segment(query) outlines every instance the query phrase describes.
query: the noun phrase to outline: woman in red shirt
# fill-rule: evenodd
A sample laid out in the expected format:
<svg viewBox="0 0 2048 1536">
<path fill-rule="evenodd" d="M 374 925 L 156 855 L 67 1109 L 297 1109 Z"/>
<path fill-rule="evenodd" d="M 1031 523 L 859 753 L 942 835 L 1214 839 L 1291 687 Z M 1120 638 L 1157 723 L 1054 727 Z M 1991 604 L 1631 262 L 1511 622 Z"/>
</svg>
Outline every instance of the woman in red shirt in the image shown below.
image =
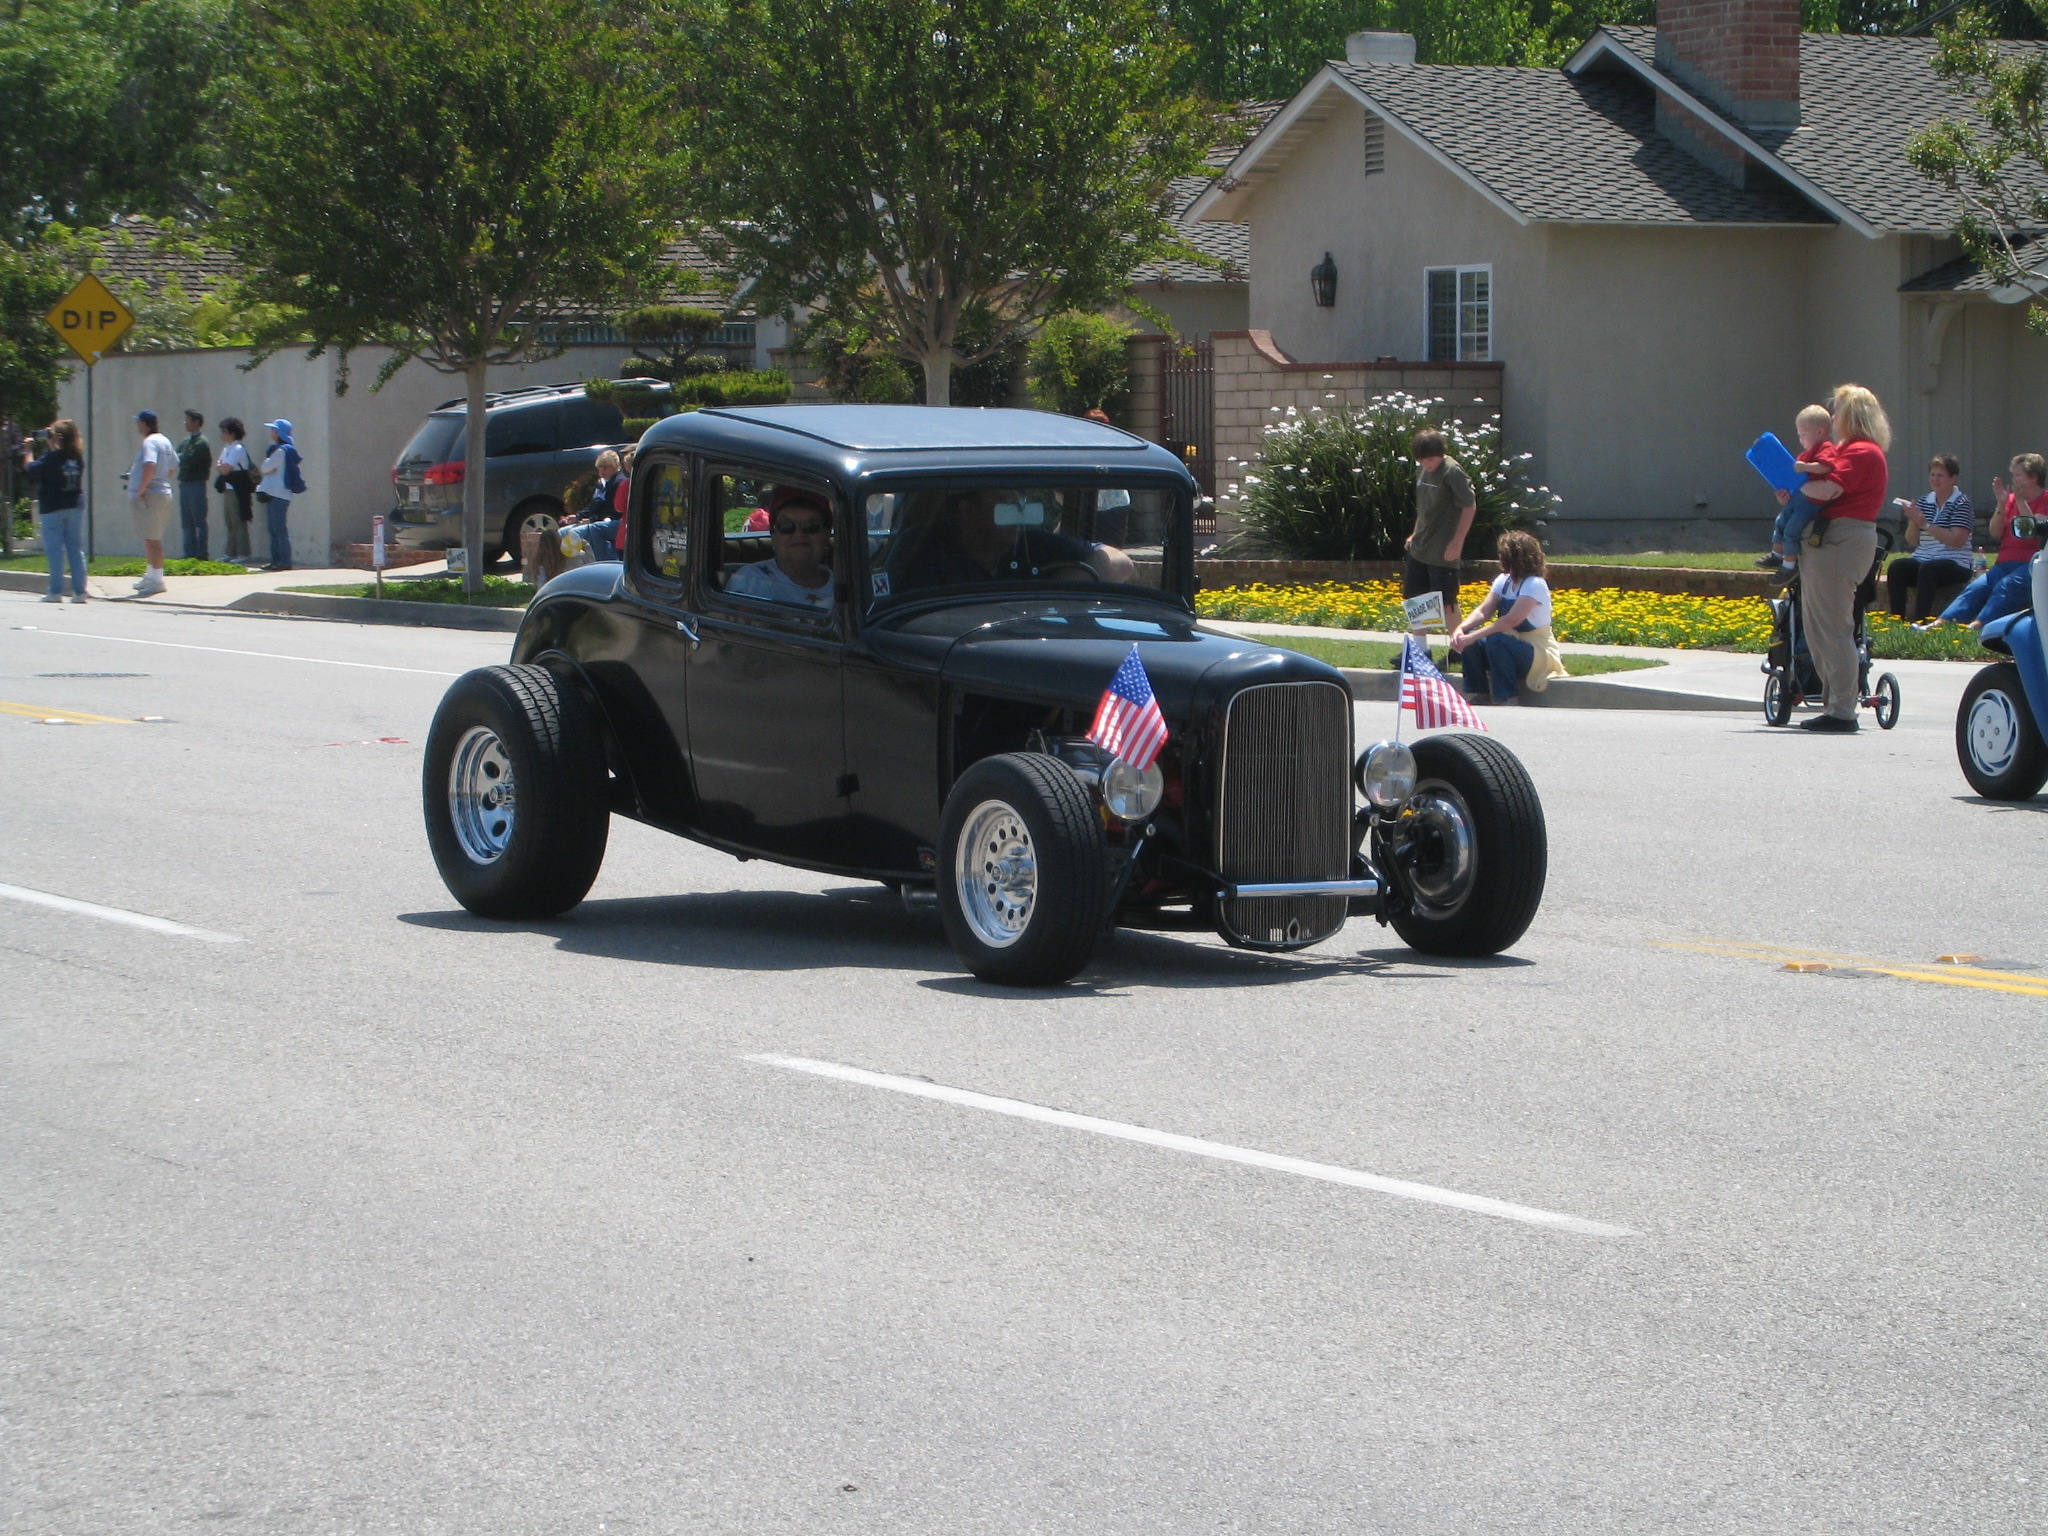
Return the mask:
<svg viewBox="0 0 2048 1536">
<path fill-rule="evenodd" d="M 1995 512 L 1990 527 L 1991 536 L 2000 541 L 1995 564 L 1974 578 L 1938 618 L 1916 628 L 1932 628 L 1941 623 L 1956 623 L 1978 628 L 2028 607 L 2031 601 L 2030 572 L 2032 558 L 2043 546 L 2043 526 L 2048 523 L 2048 461 L 2036 452 L 2015 456 L 2009 464 L 2012 484 L 1993 478 Z"/>
<path fill-rule="evenodd" d="M 1801 617 L 1809 649 L 1825 693 L 1825 711 L 1801 723 L 1803 729 L 1819 732 L 1855 733 L 1861 696 L 1854 616 L 1855 592 L 1873 569 L 1877 553 L 1875 522 L 1888 488 L 1889 423 L 1875 394 L 1861 385 L 1845 384 L 1836 388 L 1832 399 L 1834 448 L 1829 476 L 1807 482 L 1802 494 L 1822 504 L 1826 522 L 1820 545 L 1806 544 L 1800 561 Z"/>
</svg>

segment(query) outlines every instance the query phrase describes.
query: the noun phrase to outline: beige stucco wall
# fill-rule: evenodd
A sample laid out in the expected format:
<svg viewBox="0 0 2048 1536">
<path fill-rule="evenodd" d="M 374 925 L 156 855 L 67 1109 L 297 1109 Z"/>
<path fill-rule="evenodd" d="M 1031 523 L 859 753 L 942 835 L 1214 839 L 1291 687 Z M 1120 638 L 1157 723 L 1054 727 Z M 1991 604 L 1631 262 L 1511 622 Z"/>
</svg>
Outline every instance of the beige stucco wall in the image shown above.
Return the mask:
<svg viewBox="0 0 2048 1536">
<path fill-rule="evenodd" d="M 97 366 L 91 422 L 87 419 L 84 369 L 77 369 L 60 389 L 60 413 L 78 419 L 90 438 L 94 547 L 100 555 L 140 555 L 119 477 L 130 466 L 139 439 L 133 415 L 151 408 L 174 443 L 183 435 L 182 410 L 201 410 L 217 452 L 220 440 L 214 425 L 222 416 L 238 416 L 247 424 L 252 452 L 259 462 L 267 436 L 260 423 L 281 417 L 292 421 L 309 491 L 292 502 L 289 516 L 296 563 L 309 566 L 325 564 L 334 545 L 367 541 L 373 516 L 391 508 L 390 466 L 429 409 L 463 391 L 462 382 L 414 362 L 405 366 L 379 391 L 370 388 L 387 354 L 380 349 L 352 356 L 348 394 L 336 396 L 337 361 L 331 354 L 311 361 L 299 350 L 276 354 L 253 370 L 242 371 L 251 354 L 243 348 L 191 351 L 110 355 Z M 507 389 L 612 373 L 625 352 L 619 347 L 578 348 L 552 361 L 490 370 L 490 388 Z M 220 498 L 213 497 L 211 554 L 224 553 Z M 172 559 L 183 553 L 175 518 L 166 545 Z M 259 507 L 253 537 L 259 555 L 267 549 Z"/>
<path fill-rule="evenodd" d="M 1212 331 L 1242 329 L 1249 324 L 1249 284 L 1220 282 L 1204 284 L 1150 284 L 1134 286 L 1134 295 L 1166 316 L 1174 334 L 1191 341 L 1207 337 Z M 1120 309 L 1115 313 L 1122 319 L 1135 326 L 1141 334 L 1155 334 L 1160 330 L 1149 318 L 1131 309 Z"/>
</svg>

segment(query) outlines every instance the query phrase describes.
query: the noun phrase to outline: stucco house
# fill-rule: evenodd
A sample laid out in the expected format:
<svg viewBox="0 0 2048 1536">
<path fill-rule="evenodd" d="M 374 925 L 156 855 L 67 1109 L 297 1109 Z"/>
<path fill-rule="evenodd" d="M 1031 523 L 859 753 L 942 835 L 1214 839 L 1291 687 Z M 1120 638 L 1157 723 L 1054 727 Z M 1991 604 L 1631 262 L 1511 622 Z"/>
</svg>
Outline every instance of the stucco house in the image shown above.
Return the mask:
<svg viewBox="0 0 2048 1536">
<path fill-rule="evenodd" d="M 1741 452 L 1764 429 L 1789 437 L 1795 410 L 1846 379 L 1875 388 L 1895 422 L 1894 494 L 1924 489 L 1923 463 L 1935 450 L 1958 453 L 1975 496 L 2015 451 L 2048 448 L 2048 346 L 1960 255 L 1949 196 L 1906 165 L 1906 141 L 1959 104 L 1931 73 L 1931 40 L 1800 33 L 1798 0 L 1660 0 L 1655 27 L 1604 27 L 1561 69 L 1415 65 L 1412 39 L 1362 33 L 1267 122 L 1188 211 L 1191 219 L 1239 222 L 1249 230 L 1249 349 L 1324 366 L 1496 364 L 1507 440 L 1566 501 L 1550 535 L 1560 547 L 1699 547 L 1754 540 L 1775 506 Z"/>
</svg>

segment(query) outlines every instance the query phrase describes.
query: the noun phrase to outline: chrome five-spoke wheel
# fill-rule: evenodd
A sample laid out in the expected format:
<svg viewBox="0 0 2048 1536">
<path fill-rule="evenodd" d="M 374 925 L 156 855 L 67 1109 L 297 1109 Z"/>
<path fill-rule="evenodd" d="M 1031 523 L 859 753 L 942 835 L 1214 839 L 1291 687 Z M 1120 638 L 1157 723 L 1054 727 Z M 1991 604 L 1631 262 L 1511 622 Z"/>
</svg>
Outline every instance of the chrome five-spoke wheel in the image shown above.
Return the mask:
<svg viewBox="0 0 2048 1536">
<path fill-rule="evenodd" d="M 1462 795 L 1447 783 L 1437 781 L 1421 784 L 1409 803 L 1409 813 L 1404 818 L 1405 841 L 1413 861 L 1408 866 L 1413 903 L 1419 912 L 1432 918 L 1453 915 L 1465 902 L 1473 888 L 1477 862 L 1473 814 Z"/>
<path fill-rule="evenodd" d="M 491 864 L 503 855 L 513 836 L 516 805 L 516 788 L 512 764 L 503 741 L 489 728 L 477 725 L 459 738 L 450 767 L 448 785 L 449 809 L 455 836 L 465 854 L 476 864 Z"/>
</svg>

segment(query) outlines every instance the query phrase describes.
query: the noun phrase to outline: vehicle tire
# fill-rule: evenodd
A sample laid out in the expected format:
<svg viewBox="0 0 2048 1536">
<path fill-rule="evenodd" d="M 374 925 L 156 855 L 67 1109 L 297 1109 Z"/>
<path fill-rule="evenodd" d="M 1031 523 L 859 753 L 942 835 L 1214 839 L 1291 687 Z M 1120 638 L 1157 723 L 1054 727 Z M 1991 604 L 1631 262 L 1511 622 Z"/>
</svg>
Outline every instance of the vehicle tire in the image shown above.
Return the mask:
<svg viewBox="0 0 2048 1536">
<path fill-rule="evenodd" d="M 948 939 L 968 970 L 983 981 L 1012 986 L 1054 986 L 1069 980 L 1087 964 L 1102 936 L 1111 883 L 1106 840 L 1091 797 L 1071 768 L 1049 754 L 1011 753 L 975 762 L 957 781 L 942 812 L 937 886 L 939 911 Z"/>
<path fill-rule="evenodd" d="M 1895 675 L 1887 672 L 1879 676 L 1874 693 L 1874 713 L 1876 721 L 1880 728 L 1888 731 L 1896 725 L 1899 715 L 1901 695 L 1898 681 Z"/>
<path fill-rule="evenodd" d="M 2024 800 L 2036 794 L 2048 780 L 2048 749 L 2027 700 L 2019 670 L 2012 662 L 2002 662 L 1983 668 L 1971 679 L 1959 706 L 1956 727 L 1957 754 L 1966 779 L 1982 797 L 1999 800 Z"/>
<path fill-rule="evenodd" d="M 429 731 L 423 771 L 423 805 L 430 847 L 446 887 L 465 908 L 481 916 L 508 920 L 558 916 L 584 899 L 602 864 L 608 834 L 607 771 L 599 724 L 585 699 L 542 666 L 490 666 L 463 674 L 447 691 Z"/>
<path fill-rule="evenodd" d="M 1795 696 L 1786 673 L 1782 670 L 1775 669 L 1769 672 L 1764 695 L 1763 710 L 1767 724 L 1781 727 L 1790 723 L 1795 705 Z"/>
<path fill-rule="evenodd" d="M 515 568 L 522 567 L 523 545 L 521 535 L 527 530 L 537 530 L 551 534 L 558 533 L 563 510 L 560 504 L 541 497 L 519 504 L 508 517 L 504 530 L 503 551 Z"/>
<path fill-rule="evenodd" d="M 1526 931 L 1540 904 L 1547 874 L 1547 830 L 1540 801 L 1525 768 L 1507 747 L 1487 736 L 1461 733 L 1422 737 L 1413 742 L 1418 785 L 1409 805 L 1422 808 L 1419 818 L 1404 817 L 1389 834 L 1390 877 L 1400 881 L 1405 900 L 1390 924 L 1411 947 L 1426 954 L 1461 956 L 1493 955 L 1512 945 Z"/>
</svg>

